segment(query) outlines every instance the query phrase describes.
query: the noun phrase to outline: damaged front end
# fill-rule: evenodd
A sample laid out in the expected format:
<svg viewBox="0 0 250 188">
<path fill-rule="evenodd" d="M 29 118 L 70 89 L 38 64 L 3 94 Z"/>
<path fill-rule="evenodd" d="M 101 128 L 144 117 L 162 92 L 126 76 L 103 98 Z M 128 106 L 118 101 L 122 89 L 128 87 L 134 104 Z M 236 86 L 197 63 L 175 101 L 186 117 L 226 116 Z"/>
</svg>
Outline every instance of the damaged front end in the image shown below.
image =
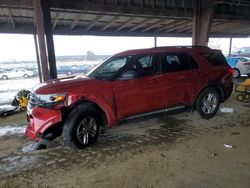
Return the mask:
<svg viewBox="0 0 250 188">
<path fill-rule="evenodd" d="M 56 137 L 60 135 L 60 129 L 57 129 L 58 125 L 62 123 L 62 113 L 61 109 L 64 105 L 65 100 L 67 96 L 67 94 L 66 93 L 60 94 L 40 94 L 30 93 L 28 97 L 29 101 L 27 109 L 27 115 L 28 125 L 26 129 L 26 133 L 25 133 L 27 137 L 35 141 L 39 141 L 39 143 L 42 139 L 46 139 L 51 140 Z M 47 131 L 50 130 L 52 131 Z M 59 131 L 54 131 L 57 130 Z"/>
</svg>

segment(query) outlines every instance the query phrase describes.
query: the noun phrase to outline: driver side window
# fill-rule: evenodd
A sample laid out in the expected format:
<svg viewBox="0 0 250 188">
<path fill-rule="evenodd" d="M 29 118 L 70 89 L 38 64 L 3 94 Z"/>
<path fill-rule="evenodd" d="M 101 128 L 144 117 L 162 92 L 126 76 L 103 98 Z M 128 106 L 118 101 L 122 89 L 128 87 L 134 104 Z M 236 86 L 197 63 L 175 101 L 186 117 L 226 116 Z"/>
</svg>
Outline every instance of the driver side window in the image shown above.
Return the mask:
<svg viewBox="0 0 250 188">
<path fill-rule="evenodd" d="M 110 63 L 103 67 L 103 69 L 99 72 L 103 74 L 107 73 L 111 73 L 116 72 L 122 67 L 126 64 L 127 60 L 126 58 L 122 58 L 120 59 L 116 59 L 110 62 Z"/>
</svg>

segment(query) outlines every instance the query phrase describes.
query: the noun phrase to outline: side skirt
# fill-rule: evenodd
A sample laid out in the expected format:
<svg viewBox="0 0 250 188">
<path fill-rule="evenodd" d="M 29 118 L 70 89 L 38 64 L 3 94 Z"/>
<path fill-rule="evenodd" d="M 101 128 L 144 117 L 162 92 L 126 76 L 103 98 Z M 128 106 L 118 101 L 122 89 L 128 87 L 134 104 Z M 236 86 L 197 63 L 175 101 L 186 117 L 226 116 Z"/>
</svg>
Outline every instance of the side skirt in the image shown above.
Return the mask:
<svg viewBox="0 0 250 188">
<path fill-rule="evenodd" d="M 133 116 L 131 116 L 124 119 L 126 120 L 130 120 L 140 118 L 154 115 L 158 114 L 171 112 L 179 110 L 182 110 L 188 107 L 189 106 L 183 105 L 179 105 L 181 106 L 176 106 L 164 109 L 154 111 L 141 114 L 140 114 Z"/>
</svg>

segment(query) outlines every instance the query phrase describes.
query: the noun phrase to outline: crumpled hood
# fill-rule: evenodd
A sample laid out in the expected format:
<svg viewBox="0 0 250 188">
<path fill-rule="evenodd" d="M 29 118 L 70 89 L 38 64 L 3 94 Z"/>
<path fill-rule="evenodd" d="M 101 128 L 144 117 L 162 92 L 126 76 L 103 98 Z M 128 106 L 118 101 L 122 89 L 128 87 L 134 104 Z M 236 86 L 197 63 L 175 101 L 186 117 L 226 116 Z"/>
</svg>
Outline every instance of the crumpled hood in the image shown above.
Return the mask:
<svg viewBox="0 0 250 188">
<path fill-rule="evenodd" d="M 83 86 L 92 84 L 91 85 L 95 84 L 100 81 L 84 76 L 78 76 L 74 77 L 69 77 L 51 80 L 41 83 L 32 88 L 36 94 L 45 94 L 62 93 L 67 92 L 69 88 L 79 87 L 79 89 L 85 87 Z"/>
</svg>

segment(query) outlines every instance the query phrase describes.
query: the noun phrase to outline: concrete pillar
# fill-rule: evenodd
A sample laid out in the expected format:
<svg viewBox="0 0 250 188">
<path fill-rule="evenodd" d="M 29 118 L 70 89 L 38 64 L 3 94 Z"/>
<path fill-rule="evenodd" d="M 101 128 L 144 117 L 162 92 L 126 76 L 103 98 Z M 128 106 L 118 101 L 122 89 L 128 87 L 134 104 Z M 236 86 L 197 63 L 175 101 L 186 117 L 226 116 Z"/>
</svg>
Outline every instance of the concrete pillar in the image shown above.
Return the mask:
<svg viewBox="0 0 250 188">
<path fill-rule="evenodd" d="M 52 29 L 50 12 L 49 7 L 49 1 L 47 0 L 33 0 L 34 12 L 35 25 L 36 27 L 38 39 L 39 53 L 39 58 L 41 65 L 42 80 L 43 82 L 48 80 L 51 79 L 57 78 L 56 64 L 55 57 L 54 46 Z"/>
<path fill-rule="evenodd" d="M 48 80 L 49 78 L 48 64 L 47 53 L 45 36 L 44 23 L 42 9 L 40 0 L 33 0 L 34 12 L 34 16 L 35 22 L 38 38 L 39 53 L 39 57 L 41 65 L 42 79 L 43 82 Z"/>
<path fill-rule="evenodd" d="M 46 37 L 47 50 L 48 56 L 48 60 L 50 73 L 49 75 L 50 79 L 56 79 L 57 77 L 56 60 L 55 55 L 54 44 L 53 35 L 53 31 L 51 19 L 49 0 L 42 0 L 41 2 L 43 13 L 44 25 Z"/>
<path fill-rule="evenodd" d="M 192 37 L 192 45 L 203 46 L 207 46 L 209 37 L 210 30 L 214 12 L 214 4 L 211 2 L 213 1 L 197 0 L 193 0 L 194 4 L 193 13 L 193 18 Z"/>
</svg>

